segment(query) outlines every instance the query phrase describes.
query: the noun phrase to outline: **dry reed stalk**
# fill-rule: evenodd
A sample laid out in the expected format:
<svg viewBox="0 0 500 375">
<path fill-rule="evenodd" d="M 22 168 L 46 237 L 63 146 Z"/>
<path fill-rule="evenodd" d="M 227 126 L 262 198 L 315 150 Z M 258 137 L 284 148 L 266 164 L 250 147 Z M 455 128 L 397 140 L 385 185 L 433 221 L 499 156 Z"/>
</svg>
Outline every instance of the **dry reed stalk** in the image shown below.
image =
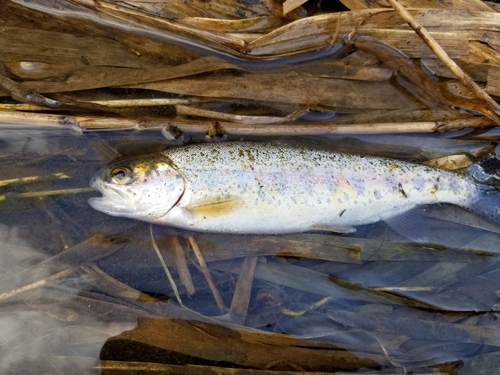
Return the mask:
<svg viewBox="0 0 500 375">
<path fill-rule="evenodd" d="M 95 191 L 95 189 L 88 187 L 83 188 L 79 188 L 61 189 L 54 190 L 38 191 L 19 193 L 10 192 L 0 195 L 0 202 L 6 199 L 25 198 L 33 198 L 49 196 L 57 195 L 76 194 L 82 193 L 91 192 Z"/>
<path fill-rule="evenodd" d="M 403 133 L 427 133 L 442 132 L 470 128 L 486 128 L 495 126 L 495 122 L 489 118 L 477 117 L 466 117 L 468 118 L 437 121 L 387 122 L 340 124 L 295 124 L 247 125 L 228 122 L 219 122 L 224 132 L 231 135 L 281 136 L 339 134 L 380 134 Z M 190 121 L 182 120 L 144 120 L 138 119 L 88 116 L 72 116 L 21 112 L 15 111 L 0 111 L 0 123 L 20 126 L 51 127 L 71 129 L 80 132 L 84 130 L 121 130 L 130 129 L 159 130 L 172 127 L 178 128 L 182 132 L 191 133 L 206 134 L 214 122 L 210 121 L 194 120 Z"/>
<path fill-rule="evenodd" d="M 484 102 L 490 110 L 487 114 L 489 118 L 490 118 L 498 124 L 500 124 L 500 105 L 495 101 L 451 59 L 448 55 L 425 28 L 415 20 L 413 16 L 396 0 L 387 0 L 396 11 L 412 28 L 432 50 L 441 61 L 445 64 L 448 69 L 454 73 L 458 80 L 476 96 L 476 97 Z"/>
<path fill-rule="evenodd" d="M 64 278 L 73 272 L 74 272 L 77 267 L 75 266 L 60 272 L 56 273 L 41 280 L 32 283 L 15 289 L 8 292 L 0 293 L 0 303 L 6 300 L 16 296 L 20 294 L 45 286 L 51 282 L 57 280 Z"/>
<path fill-rule="evenodd" d="M 52 99 L 46 97 L 40 94 L 25 88 L 23 85 L 18 83 L 13 80 L 6 77 L 0 74 L 0 89 L 2 89 L 10 95 L 14 99 L 23 103 L 34 105 L 39 105 L 45 107 L 52 108 L 56 108 L 60 107 L 62 103 Z M 0 62 L 0 69 L 3 70 L 2 64 Z"/>
<path fill-rule="evenodd" d="M 60 173 L 56 173 L 45 175 L 30 176 L 8 179 L 0 180 L 0 187 L 6 186 L 19 183 L 23 183 L 21 184 L 35 182 L 43 180 L 62 179 L 66 179 L 71 177 L 61 172 Z"/>
<path fill-rule="evenodd" d="M 191 107 L 183 105 L 175 105 L 177 116 L 184 115 L 188 115 L 200 117 L 211 118 L 216 120 L 227 121 L 236 123 L 257 125 L 260 124 L 273 124 L 293 121 L 299 118 L 304 114 L 307 113 L 307 110 L 301 109 L 295 111 L 284 117 L 274 116 L 261 116 L 237 115 Z"/>
<path fill-rule="evenodd" d="M 153 226 L 151 223 L 150 228 L 150 237 L 152 245 L 164 270 L 166 275 L 173 290 L 175 296 L 180 306 L 187 309 L 187 308 L 184 304 L 181 298 L 176 284 L 170 272 L 160 251 L 154 238 L 153 231 Z"/>
<path fill-rule="evenodd" d="M 206 263 L 202 253 L 196 241 L 193 236 L 188 236 L 188 240 L 197 259 L 199 264 L 199 267 L 205 278 L 213 295 L 217 305 L 222 312 L 227 311 L 227 309 L 214 282 L 209 269 Z"/>
<path fill-rule="evenodd" d="M 84 264 L 79 267 L 85 273 L 87 277 L 91 278 L 99 288 L 104 289 L 111 295 L 116 294 L 133 302 L 137 302 L 139 300 L 142 302 L 153 303 L 157 302 L 157 299 L 135 289 L 111 276 L 93 263 L 88 265 Z"/>
<path fill-rule="evenodd" d="M 170 236 L 170 244 L 173 251 L 173 255 L 178 274 L 182 284 L 186 289 L 188 296 L 190 296 L 194 294 L 196 290 L 188 267 L 187 260 L 184 249 L 180 243 L 177 236 Z"/>
<path fill-rule="evenodd" d="M 238 278 L 229 313 L 230 320 L 234 323 L 243 325 L 245 321 L 251 296 L 252 288 L 258 257 L 247 257 L 243 261 Z"/>
</svg>

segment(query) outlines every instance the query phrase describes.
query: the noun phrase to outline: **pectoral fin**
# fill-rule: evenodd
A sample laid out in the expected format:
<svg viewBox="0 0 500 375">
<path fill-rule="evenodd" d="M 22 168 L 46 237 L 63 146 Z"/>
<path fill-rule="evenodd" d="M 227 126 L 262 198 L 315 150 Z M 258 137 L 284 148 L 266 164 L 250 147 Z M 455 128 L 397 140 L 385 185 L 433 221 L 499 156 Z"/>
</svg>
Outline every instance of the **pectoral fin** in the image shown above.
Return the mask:
<svg viewBox="0 0 500 375">
<path fill-rule="evenodd" d="M 204 202 L 201 202 L 197 205 L 189 208 L 188 210 L 191 214 L 208 216 L 209 215 L 218 215 L 232 211 L 237 209 L 241 207 L 243 203 L 241 199 L 237 198 L 230 198 L 225 200 L 216 200 Z"/>
<path fill-rule="evenodd" d="M 356 228 L 355 228 L 351 226 L 338 226 L 325 224 L 325 225 L 318 224 L 311 226 L 311 230 L 315 230 L 326 231 L 344 234 L 352 233 L 356 231 Z"/>
</svg>

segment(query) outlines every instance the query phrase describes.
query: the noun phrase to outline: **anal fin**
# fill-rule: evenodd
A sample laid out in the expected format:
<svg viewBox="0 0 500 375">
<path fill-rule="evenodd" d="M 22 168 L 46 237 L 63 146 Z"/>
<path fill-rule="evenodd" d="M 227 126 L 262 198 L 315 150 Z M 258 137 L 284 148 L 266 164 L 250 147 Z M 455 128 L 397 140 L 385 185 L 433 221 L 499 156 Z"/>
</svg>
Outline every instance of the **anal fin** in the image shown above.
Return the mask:
<svg viewBox="0 0 500 375">
<path fill-rule="evenodd" d="M 430 230 L 428 226 L 428 218 L 424 215 L 422 211 L 425 208 L 421 206 L 410 210 L 383 220 L 385 222 L 396 232 L 406 238 L 412 241 L 422 243 L 429 242 Z"/>
</svg>

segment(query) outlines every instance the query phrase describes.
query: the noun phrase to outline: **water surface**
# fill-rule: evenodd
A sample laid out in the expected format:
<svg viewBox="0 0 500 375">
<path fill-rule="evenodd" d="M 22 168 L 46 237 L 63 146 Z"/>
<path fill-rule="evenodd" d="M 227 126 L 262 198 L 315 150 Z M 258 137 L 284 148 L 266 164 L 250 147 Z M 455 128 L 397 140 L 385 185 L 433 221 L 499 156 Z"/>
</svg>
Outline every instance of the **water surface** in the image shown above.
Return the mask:
<svg viewBox="0 0 500 375">
<path fill-rule="evenodd" d="M 42 191 L 88 187 L 88 179 L 114 156 L 154 152 L 171 146 L 158 131 L 81 133 L 5 125 L 1 130 L 0 168 L 3 180 L 39 176 L 39 181 L 11 181 L 0 189 L 0 231 L 1 247 L 0 324 L 1 336 L 0 366 L 5 373 L 121 373 L 168 371 L 175 373 L 197 373 L 216 367 L 223 373 L 231 368 L 285 371 L 308 371 L 368 373 L 474 373 L 488 371 L 498 364 L 497 306 L 500 277 L 498 270 L 498 230 L 450 206 L 428 207 L 422 213 L 432 239 L 433 245 L 411 244 L 382 223 L 361 227 L 349 237 L 322 232 L 276 236 L 206 234 L 155 226 L 152 232 L 177 288 L 178 299 L 152 246 L 149 224 L 105 215 L 91 209 L 86 200 L 98 192 L 41 196 Z M 411 135 L 396 137 L 380 136 L 292 139 L 312 146 L 389 156 L 418 161 L 446 152 L 475 151 L 484 145 L 473 142 Z M 198 247 L 207 268 L 203 269 L 193 248 Z M 192 141 L 207 141 L 203 135 L 194 135 Z M 34 197 L 25 197 L 26 192 L 35 192 Z M 207 281 L 207 269 L 213 286 Z M 281 137 L 280 142 L 293 142 Z"/>
</svg>

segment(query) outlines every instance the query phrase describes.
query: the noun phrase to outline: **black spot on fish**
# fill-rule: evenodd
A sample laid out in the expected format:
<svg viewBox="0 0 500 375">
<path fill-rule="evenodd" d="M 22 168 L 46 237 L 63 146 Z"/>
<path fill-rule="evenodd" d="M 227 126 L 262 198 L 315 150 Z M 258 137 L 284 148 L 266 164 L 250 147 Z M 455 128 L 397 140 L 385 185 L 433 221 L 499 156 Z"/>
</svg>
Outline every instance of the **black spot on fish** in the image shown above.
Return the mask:
<svg viewBox="0 0 500 375">
<path fill-rule="evenodd" d="M 245 152 L 246 150 L 247 157 L 250 162 L 254 162 L 255 160 L 255 158 L 251 151 L 252 150 L 246 149 Z"/>
<path fill-rule="evenodd" d="M 409 198 L 408 197 L 404 189 L 403 188 L 401 183 L 399 183 L 398 186 L 398 190 L 401 195 L 405 198 Z"/>
<path fill-rule="evenodd" d="M 344 214 L 346 210 L 345 208 L 344 210 L 340 212 L 339 217 L 342 217 L 343 213 Z"/>
</svg>

